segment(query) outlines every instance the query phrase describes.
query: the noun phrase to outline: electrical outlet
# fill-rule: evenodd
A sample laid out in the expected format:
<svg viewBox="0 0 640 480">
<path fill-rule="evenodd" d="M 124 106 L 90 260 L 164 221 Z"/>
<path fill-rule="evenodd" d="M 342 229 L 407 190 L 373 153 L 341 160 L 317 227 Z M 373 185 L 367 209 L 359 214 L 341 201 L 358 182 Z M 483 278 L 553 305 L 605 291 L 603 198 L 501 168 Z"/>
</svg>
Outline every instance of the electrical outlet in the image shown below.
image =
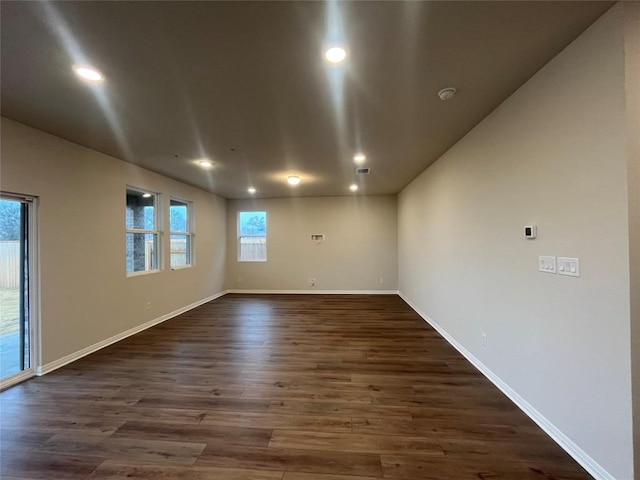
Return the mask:
<svg viewBox="0 0 640 480">
<path fill-rule="evenodd" d="M 384 282 L 384 281 L 383 277 L 380 277 L 379 282 L 381 284 L 385 283 Z"/>
<path fill-rule="evenodd" d="M 316 280 L 315 278 L 308 278 L 308 284 L 311 286 L 315 286 Z"/>
<path fill-rule="evenodd" d="M 238 277 L 237 281 L 239 282 L 237 283 L 242 283 L 242 277 Z"/>
<path fill-rule="evenodd" d="M 482 347 L 486 348 L 487 346 L 487 336 L 486 334 L 482 334 L 482 338 L 481 343 L 482 343 Z"/>
<path fill-rule="evenodd" d="M 152 303 L 151 302 L 147 302 L 146 305 L 146 310 L 151 310 L 152 307 Z"/>
</svg>

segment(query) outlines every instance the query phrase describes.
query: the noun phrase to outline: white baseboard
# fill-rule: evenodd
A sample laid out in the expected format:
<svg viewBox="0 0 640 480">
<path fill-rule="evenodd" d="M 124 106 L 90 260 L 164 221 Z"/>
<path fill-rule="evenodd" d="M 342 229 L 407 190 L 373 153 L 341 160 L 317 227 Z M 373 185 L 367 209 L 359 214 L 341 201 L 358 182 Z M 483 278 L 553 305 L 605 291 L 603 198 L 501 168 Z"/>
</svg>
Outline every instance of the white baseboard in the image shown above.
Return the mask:
<svg viewBox="0 0 640 480">
<path fill-rule="evenodd" d="M 232 294 L 236 293 L 241 294 L 342 294 L 347 295 L 355 294 L 378 295 L 398 295 L 398 290 L 271 290 L 231 289 L 226 292 Z"/>
<path fill-rule="evenodd" d="M 223 291 L 214 295 L 198 301 L 162 316 L 144 323 L 92 345 L 42 366 L 36 368 L 36 375 L 41 376 L 51 372 L 81 358 L 126 338 L 163 322 L 179 315 L 208 302 L 225 295 L 229 291 Z"/>
<path fill-rule="evenodd" d="M 142 324 L 73 353 L 42 366 L 36 368 L 35 373 L 38 377 L 44 375 L 119 341 L 156 325 L 217 298 L 229 293 L 260 294 L 398 294 L 398 290 L 226 290 L 219 293 Z"/>
<path fill-rule="evenodd" d="M 553 424 L 477 358 L 443 329 L 440 325 L 425 314 L 400 292 L 397 292 L 399 296 L 419 315 L 455 348 L 487 378 L 497 387 L 529 417 L 539 426 L 563 449 L 597 480 L 616 480 L 616 479 Z"/>
</svg>

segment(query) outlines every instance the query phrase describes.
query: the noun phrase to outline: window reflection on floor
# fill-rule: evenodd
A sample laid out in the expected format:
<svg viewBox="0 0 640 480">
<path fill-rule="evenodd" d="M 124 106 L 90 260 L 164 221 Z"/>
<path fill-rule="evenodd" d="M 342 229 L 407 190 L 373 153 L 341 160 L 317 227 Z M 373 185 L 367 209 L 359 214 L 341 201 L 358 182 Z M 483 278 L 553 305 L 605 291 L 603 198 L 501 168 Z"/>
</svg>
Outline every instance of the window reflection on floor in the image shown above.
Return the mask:
<svg viewBox="0 0 640 480">
<path fill-rule="evenodd" d="M 273 310 L 269 303 L 260 299 L 253 298 L 244 300 L 243 302 L 238 304 L 239 320 L 235 327 L 236 339 L 243 344 L 242 356 L 243 360 L 262 361 L 269 361 L 268 347 L 268 343 L 271 339 L 271 328 L 275 320 Z"/>
</svg>

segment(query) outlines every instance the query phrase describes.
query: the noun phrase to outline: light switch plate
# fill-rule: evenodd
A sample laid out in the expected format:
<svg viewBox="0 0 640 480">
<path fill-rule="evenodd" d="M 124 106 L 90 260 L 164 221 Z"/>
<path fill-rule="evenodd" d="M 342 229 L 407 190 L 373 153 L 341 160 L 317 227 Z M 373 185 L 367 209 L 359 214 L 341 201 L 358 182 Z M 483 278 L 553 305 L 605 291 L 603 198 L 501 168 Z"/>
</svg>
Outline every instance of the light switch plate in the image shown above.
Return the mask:
<svg viewBox="0 0 640 480">
<path fill-rule="evenodd" d="M 552 256 L 539 256 L 539 272 L 549 273 L 556 274 L 556 257 Z"/>
<path fill-rule="evenodd" d="M 580 275 L 579 258 L 563 257 L 558 257 L 557 264 L 558 274 L 568 276 L 579 277 Z"/>
</svg>

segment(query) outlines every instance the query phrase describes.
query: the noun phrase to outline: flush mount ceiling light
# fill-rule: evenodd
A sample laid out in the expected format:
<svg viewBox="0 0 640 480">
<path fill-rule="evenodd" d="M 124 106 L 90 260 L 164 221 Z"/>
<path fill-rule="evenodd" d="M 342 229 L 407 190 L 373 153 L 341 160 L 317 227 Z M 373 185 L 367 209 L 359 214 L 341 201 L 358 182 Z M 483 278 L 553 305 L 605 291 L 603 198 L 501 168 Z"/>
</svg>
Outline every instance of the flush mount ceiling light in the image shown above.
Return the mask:
<svg viewBox="0 0 640 480">
<path fill-rule="evenodd" d="M 84 80 L 95 83 L 99 83 L 104 81 L 104 77 L 98 70 L 94 68 L 89 66 L 84 66 L 76 65 L 72 67 L 74 71 L 77 76 Z"/>
<path fill-rule="evenodd" d="M 301 180 L 299 176 L 293 176 L 293 175 L 287 177 L 287 182 L 291 185 L 297 185 L 299 184 Z"/>
<path fill-rule="evenodd" d="M 209 160 L 201 160 L 197 162 L 200 167 L 207 169 L 212 167 L 213 165 L 213 163 Z"/>
<path fill-rule="evenodd" d="M 438 96 L 442 101 L 446 101 L 452 99 L 457 91 L 456 88 L 452 87 L 449 87 L 442 89 L 438 92 Z"/>
<path fill-rule="evenodd" d="M 349 189 L 353 192 L 359 191 L 358 190 L 358 185 L 354 184 L 351 184 L 349 187 Z"/>
<path fill-rule="evenodd" d="M 363 163 L 366 159 L 366 155 L 365 155 L 362 153 L 357 153 L 353 158 L 354 162 L 359 163 Z"/>
<path fill-rule="evenodd" d="M 255 194 L 256 192 L 256 188 L 252 187 L 249 187 L 247 190 L 249 194 Z"/>
<path fill-rule="evenodd" d="M 346 49 L 341 46 L 333 46 L 328 48 L 324 52 L 324 57 L 326 61 L 332 64 L 338 64 L 342 62 L 346 59 L 347 53 Z"/>
</svg>

